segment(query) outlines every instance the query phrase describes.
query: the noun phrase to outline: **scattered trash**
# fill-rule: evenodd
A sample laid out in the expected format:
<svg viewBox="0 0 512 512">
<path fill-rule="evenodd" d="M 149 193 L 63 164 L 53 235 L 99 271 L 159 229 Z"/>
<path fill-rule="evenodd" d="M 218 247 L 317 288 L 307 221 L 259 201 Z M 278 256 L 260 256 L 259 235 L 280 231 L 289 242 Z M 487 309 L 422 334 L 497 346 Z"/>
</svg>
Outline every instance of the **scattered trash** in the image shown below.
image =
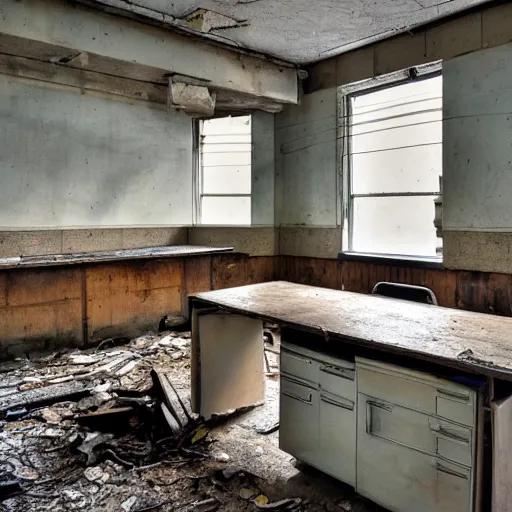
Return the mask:
<svg viewBox="0 0 512 512">
<path fill-rule="evenodd" d="M 262 501 L 264 496 L 259 494 L 259 490 L 252 488 L 241 488 L 239 494 L 242 499 L 248 501 L 255 498 L 257 495 Z"/>
<path fill-rule="evenodd" d="M 136 496 L 132 496 L 126 500 L 121 504 L 121 508 L 126 512 L 130 512 L 137 501 L 137 497 Z"/>
<path fill-rule="evenodd" d="M 191 444 L 195 444 L 203 439 L 207 436 L 209 432 L 209 428 L 199 428 L 194 435 L 191 440 Z"/>
<path fill-rule="evenodd" d="M 263 494 L 259 494 L 254 500 L 254 504 L 259 508 L 265 505 L 269 502 L 268 497 Z"/>
<path fill-rule="evenodd" d="M 107 471 L 106 473 L 101 467 L 98 466 L 94 467 L 88 467 L 84 472 L 84 476 L 88 481 L 93 482 L 97 482 L 106 483 L 110 479 L 110 475 Z"/>
<path fill-rule="evenodd" d="M 269 427 L 260 429 L 258 428 L 255 429 L 258 434 L 264 435 L 268 435 L 273 433 L 279 430 L 280 425 L 279 422 L 278 422 L 273 425 Z"/>
<path fill-rule="evenodd" d="M 47 408 L 41 411 L 41 415 L 44 420 L 49 424 L 58 424 L 62 421 L 62 417 L 55 411 L 51 409 Z"/>
<path fill-rule="evenodd" d="M 221 453 L 213 454 L 214 461 L 215 460 L 218 462 L 223 462 L 225 463 L 230 461 L 230 458 L 228 454 L 224 452 L 219 452 Z"/>
<path fill-rule="evenodd" d="M 31 481 L 36 480 L 40 477 L 39 473 L 32 468 L 28 467 L 19 467 L 14 471 L 13 475 L 19 479 Z"/>
<path fill-rule="evenodd" d="M 32 510 L 39 512 L 94 511 L 148 512 L 153 511 L 206 512 L 218 510 L 309 510 L 309 487 L 307 504 L 295 497 L 282 500 L 281 480 L 275 494 L 254 468 L 268 468 L 268 459 L 273 450 L 278 453 L 277 436 L 261 437 L 277 430 L 278 382 L 270 382 L 274 404 L 262 415 L 263 408 L 248 408 L 213 417 L 207 421 L 192 412 L 190 404 L 190 360 L 191 340 L 188 332 L 166 332 L 160 334 L 148 333 L 130 341 L 109 339 L 90 350 L 63 350 L 38 359 L 20 360 L 1 365 L 0 404 L 0 503 L 5 512 Z M 244 438 L 227 444 L 219 442 L 219 436 L 225 436 L 234 429 Z M 244 443 L 246 434 L 253 436 L 243 460 L 237 452 Z M 282 459 L 290 471 L 296 471 L 283 454 Z M 269 353 L 270 365 L 274 367 L 278 357 Z M 338 510 L 337 508 L 313 507 L 310 510 Z"/>
</svg>

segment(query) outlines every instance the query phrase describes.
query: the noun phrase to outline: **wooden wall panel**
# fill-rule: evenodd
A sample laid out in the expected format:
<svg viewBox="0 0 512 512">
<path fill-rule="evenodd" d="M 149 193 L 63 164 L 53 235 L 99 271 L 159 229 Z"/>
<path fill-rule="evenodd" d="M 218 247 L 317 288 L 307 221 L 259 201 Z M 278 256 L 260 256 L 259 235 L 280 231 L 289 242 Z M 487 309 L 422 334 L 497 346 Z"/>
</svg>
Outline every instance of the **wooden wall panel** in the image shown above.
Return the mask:
<svg viewBox="0 0 512 512">
<path fill-rule="evenodd" d="M 277 260 L 274 256 L 250 258 L 242 254 L 220 254 L 180 258 L 136 260 L 108 263 L 94 263 L 77 266 L 60 266 L 32 269 L 0 270 L 0 358 L 22 355 L 35 349 L 49 348 L 59 344 L 67 346 L 80 345 L 114 336 L 134 336 L 146 330 L 157 329 L 159 321 L 163 315 L 188 315 L 188 295 L 209 290 L 274 280 L 277 273 Z"/>
<path fill-rule="evenodd" d="M 184 273 L 185 287 L 181 310 L 183 316 L 188 317 L 189 313 L 188 296 L 194 294 L 201 292 L 212 290 L 212 256 L 199 256 L 201 257 L 184 258 Z"/>
<path fill-rule="evenodd" d="M 247 274 L 246 279 L 246 284 L 252 284 L 272 281 L 276 279 L 276 259 L 272 256 L 264 256 L 260 257 L 252 257 L 247 260 L 246 270 Z"/>
<path fill-rule="evenodd" d="M 508 316 L 512 316 L 512 276 L 508 274 L 495 274 L 464 271 L 458 271 L 457 276 L 456 301 L 457 307 L 474 311 Z"/>
<path fill-rule="evenodd" d="M 344 290 L 370 294 L 375 284 L 381 281 L 388 281 L 427 287 L 432 289 L 438 300 L 439 305 L 447 307 L 457 307 L 456 296 L 457 275 L 456 271 L 414 268 L 374 264 L 363 262 L 341 262 L 341 280 Z"/>
<path fill-rule="evenodd" d="M 277 264 L 276 279 L 285 280 L 305 284 L 362 293 L 370 293 L 378 281 L 387 281 L 428 287 L 435 293 L 440 306 L 465 309 L 480 312 L 512 316 L 512 275 L 448 270 L 442 269 L 428 269 L 404 267 L 393 265 L 382 265 L 364 262 L 354 262 L 287 256 L 280 256 Z"/>
<path fill-rule="evenodd" d="M 165 260 L 136 261 L 90 266 L 86 271 L 87 321 L 89 341 L 95 341 L 112 336 L 134 336 L 145 330 L 157 329 L 159 321 L 164 315 L 180 313 L 182 309 L 184 282 L 184 259 L 172 258 Z"/>
<path fill-rule="evenodd" d="M 8 273 L 6 272 L 0 272 L 0 308 L 6 306 L 7 304 L 7 291 L 8 293 L 7 284 L 7 279 Z"/>
<path fill-rule="evenodd" d="M 78 268 L 61 270 L 58 274 L 51 269 L 31 269 L 4 271 L 0 273 L 0 356 L 22 355 L 29 351 L 44 350 L 49 345 L 75 345 L 83 343 L 82 310 L 82 270 Z"/>
<path fill-rule="evenodd" d="M 224 254 L 222 255 L 215 255 L 212 259 L 212 289 L 221 289 L 239 286 L 247 285 L 247 256 L 240 254 Z"/>
<path fill-rule="evenodd" d="M 335 289 L 341 289 L 341 277 L 340 270 L 341 266 L 338 260 L 308 258 L 289 256 L 280 256 L 278 264 L 278 279 L 290 281 L 299 283 Z"/>
</svg>

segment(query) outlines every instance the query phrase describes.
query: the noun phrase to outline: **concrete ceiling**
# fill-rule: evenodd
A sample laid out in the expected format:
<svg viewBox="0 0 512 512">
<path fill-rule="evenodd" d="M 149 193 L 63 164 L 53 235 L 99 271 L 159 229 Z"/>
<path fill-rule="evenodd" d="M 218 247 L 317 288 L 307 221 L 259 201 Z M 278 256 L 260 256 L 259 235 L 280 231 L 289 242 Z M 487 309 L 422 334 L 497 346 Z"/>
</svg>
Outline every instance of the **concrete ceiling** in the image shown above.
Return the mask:
<svg viewBox="0 0 512 512">
<path fill-rule="evenodd" d="M 176 25 L 195 27 L 191 19 L 187 20 L 187 16 L 201 8 L 223 15 L 213 19 L 209 18 L 202 28 L 205 37 L 211 37 L 239 47 L 255 50 L 295 63 L 304 64 L 324 59 L 390 36 L 482 3 L 487 0 L 98 0 L 101 2 L 134 11 L 143 7 L 149 14 Z"/>
</svg>

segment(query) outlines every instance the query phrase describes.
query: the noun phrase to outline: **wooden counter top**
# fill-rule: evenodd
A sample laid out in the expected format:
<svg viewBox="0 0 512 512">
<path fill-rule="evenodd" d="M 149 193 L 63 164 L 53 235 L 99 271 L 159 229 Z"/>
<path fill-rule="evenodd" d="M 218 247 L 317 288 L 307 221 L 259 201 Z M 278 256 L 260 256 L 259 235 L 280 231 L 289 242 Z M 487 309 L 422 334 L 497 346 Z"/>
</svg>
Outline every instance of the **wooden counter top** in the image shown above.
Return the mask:
<svg viewBox="0 0 512 512">
<path fill-rule="evenodd" d="M 512 380 L 512 318 L 470 312 L 363 294 L 321 288 L 279 281 L 201 293 L 191 296 L 192 301 L 201 301 L 235 313 L 240 313 L 319 334 L 328 340 L 343 339 L 351 343 L 387 352 L 400 354 L 460 369 L 469 372 Z"/>
</svg>

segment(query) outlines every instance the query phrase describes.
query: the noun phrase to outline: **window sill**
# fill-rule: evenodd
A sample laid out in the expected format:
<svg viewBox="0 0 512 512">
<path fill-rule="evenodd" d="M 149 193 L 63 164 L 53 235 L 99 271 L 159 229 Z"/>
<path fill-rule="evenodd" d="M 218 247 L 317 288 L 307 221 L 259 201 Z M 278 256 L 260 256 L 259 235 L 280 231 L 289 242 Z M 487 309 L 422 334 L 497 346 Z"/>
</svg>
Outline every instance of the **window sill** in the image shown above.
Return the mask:
<svg viewBox="0 0 512 512">
<path fill-rule="evenodd" d="M 342 261 L 363 262 L 370 263 L 393 266 L 398 266 L 412 268 L 441 269 L 444 268 L 442 258 L 434 257 L 420 257 L 396 255 L 350 252 L 343 252 L 338 254 L 338 259 Z"/>
</svg>

